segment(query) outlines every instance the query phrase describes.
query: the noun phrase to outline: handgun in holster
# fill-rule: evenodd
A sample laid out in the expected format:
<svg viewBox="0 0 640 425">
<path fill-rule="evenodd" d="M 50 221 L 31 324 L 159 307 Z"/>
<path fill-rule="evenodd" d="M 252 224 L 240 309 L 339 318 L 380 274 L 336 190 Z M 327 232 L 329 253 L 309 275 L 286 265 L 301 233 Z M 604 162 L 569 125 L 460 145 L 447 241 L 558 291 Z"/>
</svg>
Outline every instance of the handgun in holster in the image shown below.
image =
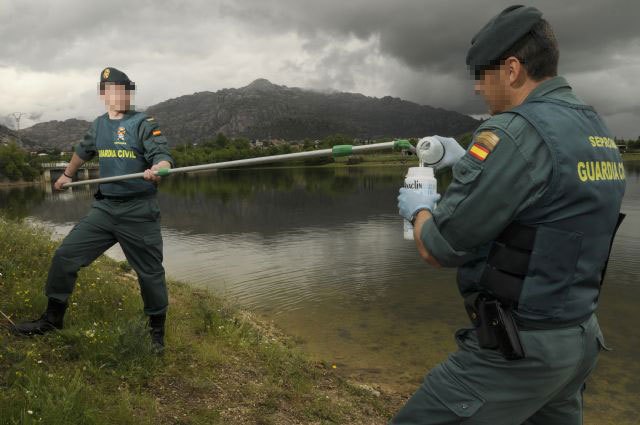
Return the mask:
<svg viewBox="0 0 640 425">
<path fill-rule="evenodd" d="M 481 348 L 494 349 L 498 351 L 508 360 L 515 360 L 524 358 L 525 354 L 511 308 L 502 304 L 500 301 L 485 294 L 475 294 L 465 298 L 465 307 L 477 333 L 478 342 Z"/>
</svg>

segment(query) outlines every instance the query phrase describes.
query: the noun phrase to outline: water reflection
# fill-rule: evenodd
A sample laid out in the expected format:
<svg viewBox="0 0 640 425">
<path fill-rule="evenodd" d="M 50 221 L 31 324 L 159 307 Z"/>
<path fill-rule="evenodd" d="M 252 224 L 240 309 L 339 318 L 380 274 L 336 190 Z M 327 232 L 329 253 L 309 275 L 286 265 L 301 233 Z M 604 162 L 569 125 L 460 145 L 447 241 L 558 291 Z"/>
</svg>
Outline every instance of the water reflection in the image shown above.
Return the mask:
<svg viewBox="0 0 640 425">
<path fill-rule="evenodd" d="M 46 193 L 40 187 L 32 186 L 28 186 L 29 187 L 0 188 L 0 209 L 5 216 L 13 219 L 25 217 L 32 211 L 34 207 L 43 202 Z"/>
<path fill-rule="evenodd" d="M 411 242 L 402 240 L 402 224 L 396 212 L 396 196 L 407 167 L 364 167 L 360 168 L 288 168 L 236 170 L 169 178 L 163 182 L 160 195 L 167 272 L 173 277 L 211 288 L 271 319 L 299 340 L 310 354 L 335 363 L 348 375 L 408 393 L 418 385 L 423 373 L 454 349 L 452 332 L 466 321 L 453 270 L 434 270 L 421 262 Z M 611 420 L 618 424 L 631 423 L 624 419 L 640 413 L 628 397 L 640 397 L 640 366 L 636 360 L 640 350 L 640 334 L 634 321 L 620 319 L 634 316 L 640 297 L 638 281 L 640 250 L 640 163 L 626 163 L 628 189 L 622 208 L 628 215 L 615 242 L 601 303 L 600 316 L 607 339 L 616 350 L 603 356 L 587 395 L 588 416 L 600 424 Z M 50 224 L 63 235 L 86 213 L 93 199 L 91 190 L 77 190 L 73 194 L 47 195 L 34 188 L 0 192 L 1 208 Z M 111 255 L 122 258 L 116 247 Z"/>
</svg>

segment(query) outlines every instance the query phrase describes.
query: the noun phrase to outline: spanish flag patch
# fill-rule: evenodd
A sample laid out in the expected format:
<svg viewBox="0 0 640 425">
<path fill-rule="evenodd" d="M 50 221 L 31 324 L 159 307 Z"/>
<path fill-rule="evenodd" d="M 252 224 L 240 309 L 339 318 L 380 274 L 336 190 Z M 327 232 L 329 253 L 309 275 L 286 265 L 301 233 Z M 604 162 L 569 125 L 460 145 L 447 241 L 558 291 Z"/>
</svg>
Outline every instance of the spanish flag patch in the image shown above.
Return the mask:
<svg viewBox="0 0 640 425">
<path fill-rule="evenodd" d="M 490 131 L 484 131 L 477 134 L 474 140 L 473 144 L 469 150 L 469 154 L 480 161 L 484 161 L 490 153 L 494 150 L 500 139 L 496 134 Z"/>
<path fill-rule="evenodd" d="M 473 144 L 469 151 L 469 152 L 473 157 L 481 161 L 484 161 L 489 154 L 490 152 L 489 150 L 482 146 L 477 144 Z"/>
<path fill-rule="evenodd" d="M 162 134 L 160 130 L 154 130 L 152 133 L 153 136 L 158 136 Z"/>
</svg>

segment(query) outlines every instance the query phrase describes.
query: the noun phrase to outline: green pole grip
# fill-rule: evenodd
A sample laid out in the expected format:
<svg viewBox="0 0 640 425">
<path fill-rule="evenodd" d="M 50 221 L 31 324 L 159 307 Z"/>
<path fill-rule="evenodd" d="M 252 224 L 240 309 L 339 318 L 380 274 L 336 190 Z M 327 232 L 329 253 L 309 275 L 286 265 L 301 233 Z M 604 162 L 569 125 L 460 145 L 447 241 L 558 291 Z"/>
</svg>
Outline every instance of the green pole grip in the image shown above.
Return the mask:
<svg viewBox="0 0 640 425">
<path fill-rule="evenodd" d="M 334 157 L 348 156 L 352 154 L 352 145 L 335 145 L 337 146 L 333 146 L 332 151 L 333 157 L 336 158 Z"/>
<path fill-rule="evenodd" d="M 400 139 L 395 141 L 394 142 L 394 150 L 410 149 L 413 147 L 409 141 L 405 139 Z"/>
<path fill-rule="evenodd" d="M 160 169 L 156 171 L 156 175 L 159 176 L 165 176 L 169 175 L 169 168 L 160 168 Z"/>
</svg>

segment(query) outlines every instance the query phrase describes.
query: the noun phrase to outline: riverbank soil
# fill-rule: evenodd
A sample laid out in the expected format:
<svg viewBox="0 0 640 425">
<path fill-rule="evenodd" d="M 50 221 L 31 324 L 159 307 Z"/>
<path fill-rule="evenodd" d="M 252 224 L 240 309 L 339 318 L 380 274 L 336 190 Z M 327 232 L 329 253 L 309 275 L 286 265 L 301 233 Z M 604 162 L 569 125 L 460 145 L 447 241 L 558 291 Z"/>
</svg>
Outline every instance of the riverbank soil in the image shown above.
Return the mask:
<svg viewBox="0 0 640 425">
<path fill-rule="evenodd" d="M 171 305 L 167 322 L 167 349 L 162 357 L 154 354 L 148 337 L 136 278 L 127 265 L 101 256 L 93 265 L 81 271 L 62 331 L 35 338 L 16 337 L 9 332 L 8 319 L 0 316 L 0 423 L 7 424 L 360 424 L 384 424 L 403 403 L 402 397 L 389 395 L 370 387 L 349 383 L 339 376 L 333 365 L 311 361 L 294 348 L 294 344 L 272 327 L 258 322 L 251 315 L 230 307 L 209 293 L 178 282 L 169 282 Z M 51 257 L 57 245 L 44 230 L 0 218 L 0 310 L 12 320 L 37 317 L 47 305 L 42 289 Z"/>
</svg>

